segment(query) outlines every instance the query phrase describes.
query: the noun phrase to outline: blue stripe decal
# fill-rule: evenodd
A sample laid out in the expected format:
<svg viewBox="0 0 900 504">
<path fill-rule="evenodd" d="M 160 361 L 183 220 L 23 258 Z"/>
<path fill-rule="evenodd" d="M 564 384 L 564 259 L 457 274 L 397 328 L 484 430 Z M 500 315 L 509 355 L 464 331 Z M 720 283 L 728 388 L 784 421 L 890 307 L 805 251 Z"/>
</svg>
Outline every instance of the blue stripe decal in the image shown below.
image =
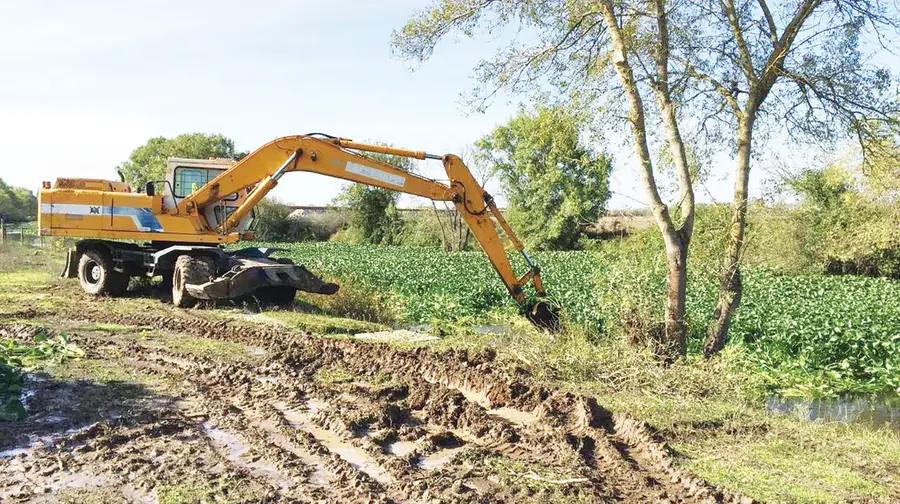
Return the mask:
<svg viewBox="0 0 900 504">
<path fill-rule="evenodd" d="M 131 217 L 143 228 L 142 231 L 159 232 L 163 232 L 163 228 L 156 217 L 152 212 L 150 208 L 130 207 L 112 206 L 112 214 L 115 216 L 126 216 Z"/>
</svg>

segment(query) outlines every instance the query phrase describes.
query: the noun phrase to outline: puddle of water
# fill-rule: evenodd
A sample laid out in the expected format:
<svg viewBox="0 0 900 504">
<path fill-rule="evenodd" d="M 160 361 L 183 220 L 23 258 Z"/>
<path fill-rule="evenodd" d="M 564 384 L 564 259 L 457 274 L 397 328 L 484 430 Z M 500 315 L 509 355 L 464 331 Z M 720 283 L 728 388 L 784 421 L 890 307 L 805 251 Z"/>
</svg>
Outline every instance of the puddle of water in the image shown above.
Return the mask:
<svg viewBox="0 0 900 504">
<path fill-rule="evenodd" d="M 226 431 L 220 429 L 207 422 L 202 422 L 202 426 L 208 436 L 214 441 L 221 445 L 225 446 L 227 450 L 227 458 L 232 461 L 236 460 L 242 455 L 248 451 L 247 445 L 234 435 Z"/>
<path fill-rule="evenodd" d="M 497 408 L 491 409 L 491 403 L 487 396 L 487 394 L 470 388 L 453 386 L 452 384 L 445 384 L 448 388 L 460 392 L 468 401 L 476 403 L 487 409 L 486 413 L 495 418 L 503 420 L 518 426 L 525 426 L 530 425 L 538 421 L 537 416 L 532 413 L 507 407 Z M 434 380 L 427 376 L 425 380 L 435 384 L 439 380 Z"/>
<path fill-rule="evenodd" d="M 30 441 L 27 444 L 2 451 L 0 451 L 0 458 L 6 458 L 13 457 L 20 454 L 27 454 L 32 451 L 41 447 L 46 448 L 52 447 L 61 439 L 87 429 L 91 426 L 90 424 L 68 429 L 62 432 L 38 437 L 29 436 Z"/>
<path fill-rule="evenodd" d="M 38 382 L 31 374 L 25 374 L 25 375 L 22 381 L 22 386 L 19 399 L 21 403 L 26 410 L 30 410 L 31 403 L 36 394 L 36 386 Z"/>
<path fill-rule="evenodd" d="M 808 400 L 773 398 L 768 399 L 766 403 L 767 411 L 774 414 L 791 415 L 803 420 L 820 420 L 833 421 L 841 423 L 856 423 L 878 427 L 887 426 L 896 431 L 900 432 L 900 403 L 854 398 L 845 398 L 834 400 Z"/>
<path fill-rule="evenodd" d="M 388 454 L 394 455 L 400 457 L 404 457 L 409 454 L 413 452 L 416 448 L 416 443 L 411 441 L 395 441 L 386 445 L 385 450 Z"/>
<path fill-rule="evenodd" d="M 398 330 L 394 330 L 364 333 L 360 333 L 353 336 L 354 338 L 367 341 L 386 342 L 399 342 L 414 343 L 437 340 L 441 338 L 436 336 L 403 329 Z"/>
<path fill-rule="evenodd" d="M 416 462 L 417 467 L 424 470 L 433 470 L 442 467 L 448 463 L 462 451 L 465 447 L 459 447 L 455 448 L 443 449 L 429 455 L 419 458 Z"/>
<path fill-rule="evenodd" d="M 308 432 L 320 443 L 330 451 L 336 454 L 356 469 L 365 473 L 382 484 L 389 484 L 394 480 L 387 471 L 383 468 L 365 451 L 344 441 L 334 432 L 317 426 L 309 419 L 311 413 L 290 408 L 283 405 L 277 405 L 287 421 L 294 427 Z"/>
<path fill-rule="evenodd" d="M 0 458 L 5 458 L 17 456 L 17 455 L 27 453 L 35 447 L 32 445 L 28 445 L 30 446 L 21 447 L 0 451 Z"/>
<path fill-rule="evenodd" d="M 68 419 L 64 416 L 55 414 L 50 414 L 42 418 L 35 420 L 36 423 L 45 424 L 57 424 L 65 422 Z"/>
<path fill-rule="evenodd" d="M 224 446 L 227 452 L 225 457 L 229 460 L 235 462 L 248 452 L 248 446 L 235 435 L 231 433 L 218 428 L 207 422 L 202 422 L 202 426 L 208 437 L 218 444 Z M 260 459 L 253 461 L 246 461 L 241 464 L 256 473 L 265 477 L 282 489 L 289 488 L 292 484 L 292 480 L 283 474 L 273 465 Z"/>
<path fill-rule="evenodd" d="M 320 399 L 312 398 L 306 401 L 306 405 L 310 412 L 318 412 L 316 411 L 327 409 L 327 403 Z"/>
<path fill-rule="evenodd" d="M 517 426 L 525 426 L 533 424 L 538 420 L 537 416 L 531 413 L 507 407 L 503 408 L 491 409 L 487 411 L 488 415 L 508 422 Z"/>
<path fill-rule="evenodd" d="M 247 347 L 247 353 L 252 356 L 263 356 L 267 354 L 266 350 L 260 347 Z"/>
<path fill-rule="evenodd" d="M 506 334 L 511 331 L 506 327 L 498 325 L 480 325 L 472 328 L 476 333 L 483 334 Z"/>
</svg>

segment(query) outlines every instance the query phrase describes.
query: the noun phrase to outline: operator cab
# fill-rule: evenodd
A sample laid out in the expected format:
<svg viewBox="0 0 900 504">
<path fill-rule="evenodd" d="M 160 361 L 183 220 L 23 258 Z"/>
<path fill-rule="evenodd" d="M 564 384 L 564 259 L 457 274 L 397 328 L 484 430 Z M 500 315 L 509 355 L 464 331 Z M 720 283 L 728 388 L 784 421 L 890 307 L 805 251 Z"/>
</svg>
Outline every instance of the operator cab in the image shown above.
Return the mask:
<svg viewBox="0 0 900 504">
<path fill-rule="evenodd" d="M 163 206 L 167 211 L 175 208 L 182 200 L 208 183 L 235 164 L 235 160 L 218 158 L 206 159 L 168 158 L 164 192 L 157 188 L 157 192 L 163 192 Z M 211 227 L 217 227 L 242 204 L 251 189 L 248 189 L 229 195 L 217 202 L 206 206 L 201 209 L 207 221 Z M 233 231 L 242 233 L 248 231 L 253 223 L 255 212 L 251 211 L 248 215 L 243 218 Z"/>
</svg>

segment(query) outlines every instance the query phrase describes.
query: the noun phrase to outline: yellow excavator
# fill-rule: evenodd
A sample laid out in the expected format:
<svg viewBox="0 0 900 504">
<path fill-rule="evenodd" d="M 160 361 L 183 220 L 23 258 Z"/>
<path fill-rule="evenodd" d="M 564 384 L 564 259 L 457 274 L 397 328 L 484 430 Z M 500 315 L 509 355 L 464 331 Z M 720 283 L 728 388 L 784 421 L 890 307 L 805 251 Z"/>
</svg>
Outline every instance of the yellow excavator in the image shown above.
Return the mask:
<svg viewBox="0 0 900 504">
<path fill-rule="evenodd" d="M 540 326 L 553 327 L 559 322 L 555 311 L 543 298 L 545 294 L 539 270 L 497 208 L 493 198 L 480 185 L 459 157 L 366 144 L 319 133 L 278 138 L 237 161 L 169 158 L 165 180 L 148 182 L 142 194 L 123 182 L 92 179 L 58 178 L 53 185 L 45 181 L 38 197 L 38 224 L 41 235 L 81 238 L 68 252 L 63 277 L 78 278 L 84 291 L 97 295 L 120 295 L 126 291 L 131 276 L 161 276 L 164 284 L 171 284 L 172 300 L 177 307 L 189 307 L 199 300 L 234 299 L 249 295 L 271 304 L 291 304 L 298 290 L 322 294 L 334 294 L 339 286 L 324 281 L 287 259 L 269 257 L 275 249 L 253 248 L 230 250 L 223 246 L 253 238 L 254 207 L 274 188 L 285 173 L 299 171 L 312 172 L 440 201 L 452 202 L 461 214 L 513 298 L 519 303 L 528 318 Z M 431 159 L 442 161 L 450 182 L 446 185 L 366 156 L 362 153 L 379 153 L 422 160 Z M 515 274 L 496 226 L 498 225 L 529 267 L 521 277 Z M 524 288 L 532 283 L 537 300 L 532 303 Z"/>
</svg>

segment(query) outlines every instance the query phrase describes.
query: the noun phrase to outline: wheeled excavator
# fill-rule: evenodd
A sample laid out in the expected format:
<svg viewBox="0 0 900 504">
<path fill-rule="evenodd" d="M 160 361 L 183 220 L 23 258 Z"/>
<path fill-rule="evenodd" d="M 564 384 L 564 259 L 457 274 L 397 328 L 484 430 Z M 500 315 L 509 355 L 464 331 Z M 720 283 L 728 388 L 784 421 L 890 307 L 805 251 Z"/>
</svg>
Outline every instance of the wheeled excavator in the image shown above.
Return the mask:
<svg viewBox="0 0 900 504">
<path fill-rule="evenodd" d="M 319 133 L 277 138 L 239 160 L 169 158 L 165 180 L 148 182 L 141 193 L 123 182 L 92 179 L 58 178 L 52 186 L 45 181 L 38 197 L 40 235 L 80 238 L 68 251 L 63 277 L 78 278 L 83 290 L 94 295 L 120 295 L 126 291 L 130 277 L 162 277 L 163 284 L 171 286 L 173 305 L 186 308 L 201 300 L 234 299 L 249 296 L 275 304 L 291 304 L 297 290 L 327 295 L 336 293 L 339 286 L 323 281 L 305 268 L 286 259 L 271 257 L 275 249 L 259 248 L 231 249 L 225 246 L 253 238 L 254 207 L 276 186 L 286 172 L 311 172 L 454 204 L 491 262 L 508 291 L 532 322 L 548 328 L 558 324 L 556 312 L 546 301 L 540 271 L 498 209 L 494 199 L 482 187 L 459 157 L 362 143 Z M 450 183 L 429 179 L 367 156 L 363 153 L 378 153 L 421 160 L 442 161 Z M 528 269 L 521 277 L 514 272 L 497 226 L 526 261 Z M 524 288 L 532 283 L 536 298 L 530 297 Z"/>
</svg>

